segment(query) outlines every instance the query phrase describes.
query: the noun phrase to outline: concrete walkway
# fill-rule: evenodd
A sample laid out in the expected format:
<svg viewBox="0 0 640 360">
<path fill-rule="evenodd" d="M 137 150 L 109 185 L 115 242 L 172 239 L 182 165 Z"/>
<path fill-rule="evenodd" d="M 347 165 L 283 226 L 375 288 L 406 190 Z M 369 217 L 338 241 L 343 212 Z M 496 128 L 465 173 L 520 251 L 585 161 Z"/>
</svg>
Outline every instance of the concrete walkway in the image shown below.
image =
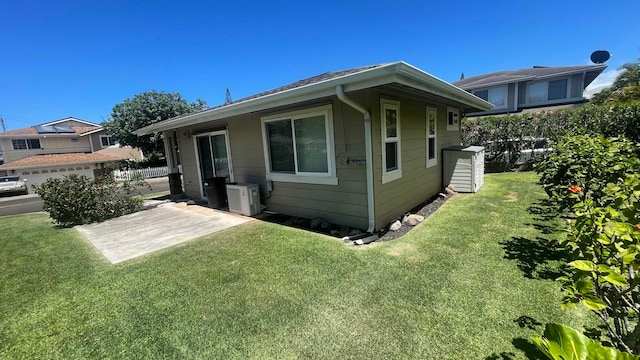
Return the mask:
<svg viewBox="0 0 640 360">
<path fill-rule="evenodd" d="M 250 218 L 197 205 L 186 205 L 186 203 L 164 203 L 153 208 L 95 224 L 82 225 L 75 227 L 113 264 L 134 258 L 206 235 L 253 220 Z"/>
</svg>

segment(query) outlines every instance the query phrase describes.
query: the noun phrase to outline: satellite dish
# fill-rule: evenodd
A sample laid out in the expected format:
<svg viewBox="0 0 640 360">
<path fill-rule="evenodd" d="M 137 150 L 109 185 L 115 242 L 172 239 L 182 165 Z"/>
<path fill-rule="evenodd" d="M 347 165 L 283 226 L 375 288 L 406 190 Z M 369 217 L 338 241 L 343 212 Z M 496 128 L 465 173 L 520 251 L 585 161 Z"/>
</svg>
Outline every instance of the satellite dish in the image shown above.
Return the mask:
<svg viewBox="0 0 640 360">
<path fill-rule="evenodd" d="M 590 58 L 593 63 L 598 64 L 602 64 L 606 62 L 606 61 L 610 59 L 611 55 L 608 51 L 604 50 L 597 50 L 592 53 Z"/>
</svg>

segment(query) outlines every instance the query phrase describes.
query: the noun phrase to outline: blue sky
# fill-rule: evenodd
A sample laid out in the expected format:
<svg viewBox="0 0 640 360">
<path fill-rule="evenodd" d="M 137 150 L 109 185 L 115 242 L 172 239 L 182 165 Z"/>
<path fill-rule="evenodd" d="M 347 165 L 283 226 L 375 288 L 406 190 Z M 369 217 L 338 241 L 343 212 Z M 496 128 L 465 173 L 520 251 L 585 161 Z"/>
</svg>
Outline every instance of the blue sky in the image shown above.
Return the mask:
<svg viewBox="0 0 640 360">
<path fill-rule="evenodd" d="M 612 53 L 607 76 L 611 82 L 619 65 L 640 59 L 640 35 L 637 24 L 640 0 L 602 2 L 590 1 L 383 1 L 146 1 L 64 1 L 0 0 L 0 114 L 9 130 L 51 121 L 71 116 L 98 123 L 108 119 L 113 106 L 139 93 L 152 90 L 178 92 L 189 101 L 205 99 L 210 107 L 224 102 L 226 88 L 237 99 L 325 72 L 373 64 L 402 60 L 447 81 L 457 81 L 463 71 L 466 77 L 494 71 L 518 69 L 538 65 L 557 66 L 589 64 L 591 51 L 605 49 Z"/>
</svg>

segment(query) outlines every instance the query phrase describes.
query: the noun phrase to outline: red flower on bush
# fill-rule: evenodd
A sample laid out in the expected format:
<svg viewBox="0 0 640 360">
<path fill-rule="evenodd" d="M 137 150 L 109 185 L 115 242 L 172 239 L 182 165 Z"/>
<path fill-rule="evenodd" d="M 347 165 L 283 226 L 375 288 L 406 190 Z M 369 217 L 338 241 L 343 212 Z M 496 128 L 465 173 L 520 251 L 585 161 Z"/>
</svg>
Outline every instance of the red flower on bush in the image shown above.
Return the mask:
<svg viewBox="0 0 640 360">
<path fill-rule="evenodd" d="M 580 186 L 576 185 L 572 185 L 568 187 L 569 191 L 575 194 L 580 192 L 582 190 Z"/>
</svg>

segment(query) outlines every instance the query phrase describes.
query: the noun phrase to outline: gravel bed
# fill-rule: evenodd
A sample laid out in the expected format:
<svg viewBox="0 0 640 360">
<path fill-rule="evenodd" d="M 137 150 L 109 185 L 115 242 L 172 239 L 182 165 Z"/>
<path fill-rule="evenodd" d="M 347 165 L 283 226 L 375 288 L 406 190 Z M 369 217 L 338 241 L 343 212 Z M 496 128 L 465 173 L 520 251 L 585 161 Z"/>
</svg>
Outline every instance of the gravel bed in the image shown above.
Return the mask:
<svg viewBox="0 0 640 360">
<path fill-rule="evenodd" d="M 420 206 L 414 209 L 405 215 L 414 214 L 422 215 L 425 219 L 433 213 L 453 195 L 448 195 L 446 196 L 438 196 L 434 198 Z M 415 227 L 403 223 L 400 229 L 396 231 L 389 231 L 387 226 L 387 231 L 381 235 L 377 242 L 389 241 L 397 239 L 409 232 L 409 231 Z M 402 218 L 398 219 L 402 222 Z"/>
</svg>

